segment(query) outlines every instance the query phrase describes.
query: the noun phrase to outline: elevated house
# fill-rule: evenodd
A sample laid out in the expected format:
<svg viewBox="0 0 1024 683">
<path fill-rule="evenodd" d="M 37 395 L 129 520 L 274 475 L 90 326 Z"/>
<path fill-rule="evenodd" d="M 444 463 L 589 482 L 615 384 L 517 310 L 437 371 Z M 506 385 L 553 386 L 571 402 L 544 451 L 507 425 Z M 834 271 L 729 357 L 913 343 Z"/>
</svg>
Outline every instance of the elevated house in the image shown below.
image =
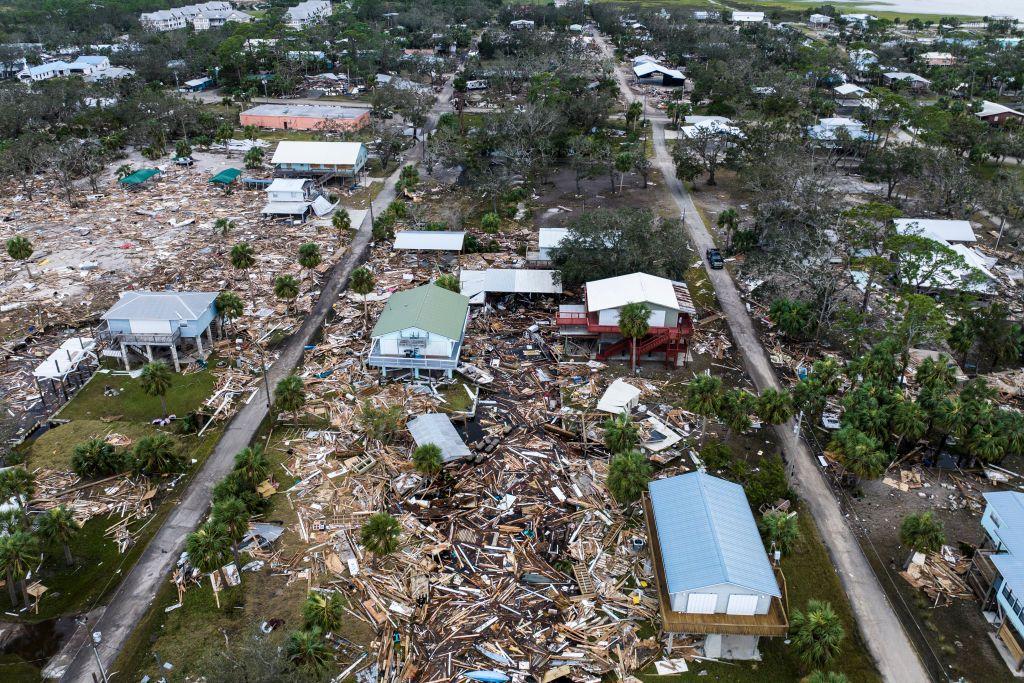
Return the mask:
<svg viewBox="0 0 1024 683">
<path fill-rule="evenodd" d="M 469 298 L 431 284 L 392 294 L 371 333 L 372 342 L 367 361 L 368 366 L 381 368 L 382 376 L 386 377 L 388 370 L 412 369 L 418 378 L 420 371 L 441 371 L 450 378 L 458 363 L 469 315 Z"/>
<path fill-rule="evenodd" d="M 1024 113 L 1001 104 L 988 101 L 983 101 L 981 110 L 975 113 L 975 115 L 990 124 L 1000 126 L 1012 121 L 1020 122 L 1024 121 Z"/>
<path fill-rule="evenodd" d="M 315 177 L 321 182 L 334 178 L 356 179 L 362 171 L 367 161 L 368 153 L 366 146 L 360 142 L 281 141 L 278 145 L 271 160 L 277 177 Z"/>
<path fill-rule="evenodd" d="M 919 57 L 923 63 L 929 66 L 952 66 L 956 64 L 956 58 L 953 54 L 946 52 L 929 51 L 921 54 Z"/>
<path fill-rule="evenodd" d="M 877 139 L 877 135 L 867 129 L 864 123 L 848 117 L 831 117 L 820 119 L 817 125 L 808 127 L 806 133 L 809 139 L 825 147 L 835 146 L 844 141 L 858 142 L 863 141 L 873 141 Z"/>
<path fill-rule="evenodd" d="M 284 19 L 288 26 L 296 29 L 300 29 L 323 20 L 331 14 L 332 10 L 332 6 L 330 0 L 305 0 L 287 10 L 285 14 Z"/>
<path fill-rule="evenodd" d="M 643 503 L 655 573 L 663 632 L 667 633 L 669 652 L 675 634 L 704 635 L 703 656 L 718 659 L 760 660 L 758 644 L 760 637 L 785 637 L 788 631 L 785 580 L 780 569 L 770 562 L 742 486 L 699 471 L 650 482 Z"/>
<path fill-rule="evenodd" d="M 681 356 L 684 360 L 696 313 L 688 289 L 684 283 L 642 273 L 634 273 L 586 283 L 584 303 L 560 305 L 556 319 L 561 335 L 579 340 L 590 340 L 596 348 L 596 358 L 603 361 L 615 356 L 628 356 L 631 351 L 632 340 L 622 335 L 618 323 L 622 308 L 631 303 L 644 303 L 650 310 L 648 334 L 637 342 L 637 357 L 651 359 L 661 358 L 669 365 L 675 365 Z"/>
<path fill-rule="evenodd" d="M 131 370 L 129 357 L 132 352 L 142 355 L 151 363 L 155 358 L 153 348 L 165 347 L 169 352 L 176 371 L 180 371 L 178 351 L 183 339 L 193 343 L 200 358 L 205 355 L 202 335 L 206 334 L 212 350 L 213 340 L 212 324 L 217 316 L 215 301 L 218 293 L 205 292 L 143 291 L 128 291 L 122 293 L 118 302 L 102 315 L 103 325 L 98 334 L 98 339 L 108 342 L 112 348 L 104 354 L 121 358 L 127 370 Z"/>
<path fill-rule="evenodd" d="M 370 123 L 370 110 L 333 105 L 305 104 L 262 104 L 241 113 L 239 117 L 241 126 L 253 125 L 261 128 L 287 130 L 310 130 L 348 132 L 359 130 Z"/>
<path fill-rule="evenodd" d="M 261 213 L 268 216 L 284 216 L 305 218 L 311 211 L 315 211 L 318 215 L 325 215 L 330 212 L 333 207 L 327 198 L 322 195 L 312 180 L 303 178 L 275 178 L 267 188 L 267 202 Z"/>
<path fill-rule="evenodd" d="M 988 635 L 1015 676 L 1024 675 L 1024 493 L 1013 491 L 997 491 L 982 494 L 987 504 L 980 523 L 984 533 L 983 541 L 975 553 L 966 577 L 969 584 L 980 600 L 983 613 L 993 630 Z"/>
<path fill-rule="evenodd" d="M 808 25 L 812 28 L 828 28 L 830 25 L 832 20 L 829 15 L 814 13 L 809 16 L 808 21 Z"/>
</svg>

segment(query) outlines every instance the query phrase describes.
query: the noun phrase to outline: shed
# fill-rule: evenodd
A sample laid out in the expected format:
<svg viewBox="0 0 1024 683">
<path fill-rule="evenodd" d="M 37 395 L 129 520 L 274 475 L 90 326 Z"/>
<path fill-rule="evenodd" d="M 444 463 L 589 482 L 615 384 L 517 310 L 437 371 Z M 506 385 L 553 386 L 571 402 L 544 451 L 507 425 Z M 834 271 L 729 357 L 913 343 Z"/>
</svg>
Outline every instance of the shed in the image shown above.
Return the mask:
<svg viewBox="0 0 1024 683">
<path fill-rule="evenodd" d="M 138 187 L 153 177 L 160 173 L 159 169 L 151 168 L 144 169 L 141 169 L 119 180 L 119 183 L 127 187 Z"/>
<path fill-rule="evenodd" d="M 405 230 L 396 233 L 393 249 L 398 250 L 423 251 L 449 251 L 458 252 L 462 250 L 466 232 L 462 231 Z"/>
<path fill-rule="evenodd" d="M 217 184 L 225 186 L 229 185 L 232 183 L 241 175 L 242 171 L 236 168 L 227 168 L 214 175 L 209 182 L 212 184 Z"/>
<path fill-rule="evenodd" d="M 463 269 L 460 274 L 460 292 L 470 298 L 470 304 L 483 304 L 487 294 L 491 293 L 504 294 L 512 293 L 519 294 L 562 294 L 562 288 L 559 271 L 551 270 L 516 269 L 492 269 L 476 270 Z"/>
<path fill-rule="evenodd" d="M 898 234 L 905 235 L 914 234 L 948 244 L 956 242 L 976 242 L 977 238 L 969 221 L 963 220 L 929 219 L 917 218 L 898 218 L 893 221 Z"/>
<path fill-rule="evenodd" d="M 641 391 L 621 378 L 617 378 L 607 389 L 597 404 L 597 410 L 613 414 L 628 413 L 638 406 Z"/>
<path fill-rule="evenodd" d="M 441 448 L 443 461 L 447 463 L 467 458 L 472 455 L 470 450 L 456 430 L 448 416 L 442 413 L 430 413 L 416 417 L 408 422 L 407 427 L 417 446 L 421 446 L 425 444 L 434 444 Z"/>
</svg>

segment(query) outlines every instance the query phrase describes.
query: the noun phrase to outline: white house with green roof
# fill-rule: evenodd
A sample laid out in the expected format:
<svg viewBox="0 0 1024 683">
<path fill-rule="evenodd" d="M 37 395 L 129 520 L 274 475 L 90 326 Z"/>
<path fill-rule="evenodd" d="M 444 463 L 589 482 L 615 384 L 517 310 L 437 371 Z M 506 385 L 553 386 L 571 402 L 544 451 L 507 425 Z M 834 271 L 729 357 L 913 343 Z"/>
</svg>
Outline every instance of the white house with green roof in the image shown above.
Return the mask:
<svg viewBox="0 0 1024 683">
<path fill-rule="evenodd" d="M 469 298 L 434 285 L 430 284 L 392 294 L 371 333 L 372 343 L 367 362 L 371 367 L 379 367 L 384 377 L 389 369 L 412 369 L 418 377 L 420 370 L 440 370 L 450 377 L 458 362 L 469 314 Z"/>
</svg>

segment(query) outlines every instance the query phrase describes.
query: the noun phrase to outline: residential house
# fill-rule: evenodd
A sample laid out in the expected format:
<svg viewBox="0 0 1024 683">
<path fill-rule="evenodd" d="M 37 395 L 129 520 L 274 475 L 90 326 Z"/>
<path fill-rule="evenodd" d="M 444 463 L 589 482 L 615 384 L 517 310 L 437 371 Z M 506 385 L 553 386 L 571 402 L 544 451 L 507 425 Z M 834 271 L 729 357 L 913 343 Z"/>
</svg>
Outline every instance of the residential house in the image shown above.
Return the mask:
<svg viewBox="0 0 1024 683">
<path fill-rule="evenodd" d="M 810 15 L 808 19 L 808 25 L 813 28 L 827 28 L 831 23 L 831 16 L 815 13 Z"/>
<path fill-rule="evenodd" d="M 946 52 L 929 51 L 920 55 L 919 59 L 928 66 L 952 66 L 956 64 L 956 58 L 953 54 Z"/>
<path fill-rule="evenodd" d="M 765 12 L 734 11 L 732 14 L 732 22 L 744 24 L 749 23 L 761 23 L 765 21 Z"/>
<path fill-rule="evenodd" d="M 540 228 L 538 232 L 538 251 L 534 252 L 527 252 L 527 264 L 532 267 L 543 267 L 551 265 L 552 259 L 552 253 L 560 244 L 563 239 L 568 235 L 569 228 Z"/>
<path fill-rule="evenodd" d="M 669 652 L 675 634 L 704 636 L 703 656 L 714 659 L 760 660 L 759 637 L 786 637 L 788 630 L 785 580 L 780 569 L 770 562 L 742 486 L 710 475 L 702 470 L 651 482 L 643 502 L 654 568 L 663 631 L 668 634 Z"/>
<path fill-rule="evenodd" d="M 871 141 L 876 139 L 877 135 L 867 130 L 864 123 L 851 118 L 843 117 L 821 118 L 818 124 L 807 129 L 808 138 L 815 141 L 824 146 L 834 146 L 843 141 L 844 137 L 852 141 Z"/>
<path fill-rule="evenodd" d="M 356 179 L 364 168 L 368 155 L 367 147 L 361 142 L 282 141 L 278 145 L 271 160 L 278 177 L 302 177 L 317 176 L 323 179 L 335 177 Z"/>
<path fill-rule="evenodd" d="M 284 19 L 288 26 L 296 29 L 300 29 L 323 20 L 332 13 L 332 6 L 330 0 L 305 0 L 287 10 L 285 14 Z"/>
<path fill-rule="evenodd" d="M 522 19 L 518 20 L 514 20 L 509 22 L 510 29 L 515 30 L 533 30 L 535 27 L 535 22 L 532 20 L 525 20 Z"/>
<path fill-rule="evenodd" d="M 147 29 L 161 32 L 181 29 L 189 26 L 198 31 L 221 27 L 228 22 L 247 23 L 254 19 L 251 15 L 235 10 L 229 2 L 219 0 L 204 3 L 139 14 L 140 23 Z"/>
<path fill-rule="evenodd" d="M 488 294 L 538 294 L 549 295 L 562 293 L 562 288 L 559 271 L 551 270 L 489 268 L 485 270 L 461 269 L 460 274 L 460 292 L 469 298 L 471 304 L 484 304 Z"/>
<path fill-rule="evenodd" d="M 890 86 L 898 82 L 907 84 L 910 89 L 914 91 L 926 91 L 931 81 L 917 74 L 906 72 L 895 71 L 893 72 L 883 72 L 882 77 L 886 84 Z"/>
<path fill-rule="evenodd" d="M 416 252 L 429 251 L 462 252 L 466 235 L 465 231 L 431 230 L 405 230 L 396 232 L 393 248 L 400 251 L 412 251 Z"/>
<path fill-rule="evenodd" d="M 841 14 L 840 19 L 845 22 L 847 26 L 853 27 L 861 29 L 866 29 L 870 21 L 877 21 L 877 17 L 864 13 L 850 13 L 846 14 Z"/>
<path fill-rule="evenodd" d="M 275 178 L 267 187 L 267 203 L 261 211 L 262 215 L 273 216 L 284 216 L 305 218 L 318 202 L 321 209 L 317 214 L 324 214 L 330 211 L 332 207 L 328 200 L 322 196 L 313 180 L 304 178 Z"/>
<path fill-rule="evenodd" d="M 878 63 L 878 59 L 877 54 L 870 50 L 866 49 L 858 49 L 849 51 L 849 58 L 854 67 L 857 72 L 862 73 L 866 72 L 871 66 Z"/>
<path fill-rule="evenodd" d="M 695 10 L 693 13 L 693 18 L 697 21 L 717 21 L 720 17 L 720 12 L 713 10 Z"/>
<path fill-rule="evenodd" d="M 686 284 L 643 273 L 625 275 L 589 282 L 585 285 L 585 296 L 583 304 L 564 304 L 559 306 L 556 320 L 561 335 L 572 338 L 578 342 L 589 340 L 596 346 L 597 359 L 602 361 L 614 356 L 628 356 L 632 351 L 632 341 L 621 334 L 618 324 L 621 309 L 629 303 L 644 303 L 650 310 L 648 334 L 637 341 L 637 358 L 662 356 L 667 364 L 675 365 L 680 357 L 685 359 L 688 340 L 692 333 L 696 312 Z"/>
<path fill-rule="evenodd" d="M 262 104 L 241 113 L 239 117 L 241 126 L 253 125 L 262 128 L 286 130 L 308 130 L 350 132 L 356 131 L 368 125 L 370 120 L 370 110 L 334 105 L 306 104 Z"/>
<path fill-rule="evenodd" d="M 1011 120 L 1019 122 L 1024 121 L 1024 113 L 1001 104 L 988 101 L 983 101 L 981 110 L 974 114 L 990 124 L 1000 126 Z"/>
<path fill-rule="evenodd" d="M 692 138 L 707 135 L 713 135 L 725 138 L 734 137 L 740 138 L 744 136 L 741 130 L 733 124 L 731 119 L 721 116 L 713 116 L 692 115 L 684 117 L 684 123 L 689 124 L 680 128 L 680 134 L 688 138 Z"/>
<path fill-rule="evenodd" d="M 1015 676 L 1024 675 L 1024 493 L 1013 491 L 995 491 L 982 494 L 987 503 L 980 524 L 985 534 L 981 544 L 975 553 L 966 577 L 968 583 L 980 600 L 983 613 L 993 630 L 988 635 Z"/>
<path fill-rule="evenodd" d="M 381 368 L 382 377 L 387 375 L 388 370 L 411 369 L 418 378 L 420 371 L 442 371 L 449 378 L 458 364 L 469 315 L 469 298 L 432 284 L 429 284 L 392 294 L 371 333 L 372 342 L 367 361 L 368 366 Z"/>
<path fill-rule="evenodd" d="M 154 361 L 154 347 L 168 349 L 176 371 L 180 371 L 179 344 L 183 339 L 192 340 L 200 357 L 205 355 L 202 334 L 207 334 L 211 350 L 213 346 L 212 324 L 217 315 L 215 303 L 217 293 L 204 292 L 144 291 L 128 291 L 122 293 L 119 301 L 101 316 L 104 323 L 98 334 L 98 339 L 107 341 L 111 347 L 104 355 L 122 358 L 126 369 L 130 371 L 129 353 L 143 354 L 148 361 Z"/>
<path fill-rule="evenodd" d="M 894 220 L 896 232 L 901 235 L 914 234 L 950 245 L 957 243 L 967 244 L 976 242 L 977 238 L 970 221 L 964 220 L 931 219 L 917 218 L 900 218 Z"/>
<path fill-rule="evenodd" d="M 913 234 L 932 240 L 952 250 L 962 258 L 965 264 L 963 268 L 942 267 L 917 284 L 924 289 L 948 291 L 970 291 L 976 294 L 989 294 L 996 278 L 990 269 L 997 263 L 995 258 L 986 256 L 967 245 L 978 241 L 969 220 L 947 220 L 912 218 L 894 219 L 894 225 L 897 233 L 903 235 Z"/>
<path fill-rule="evenodd" d="M 685 84 L 685 76 L 681 70 L 665 67 L 654 61 L 646 61 L 633 65 L 633 71 L 638 83 L 646 83 L 660 75 L 662 85 L 669 85 L 676 86 Z"/>
</svg>

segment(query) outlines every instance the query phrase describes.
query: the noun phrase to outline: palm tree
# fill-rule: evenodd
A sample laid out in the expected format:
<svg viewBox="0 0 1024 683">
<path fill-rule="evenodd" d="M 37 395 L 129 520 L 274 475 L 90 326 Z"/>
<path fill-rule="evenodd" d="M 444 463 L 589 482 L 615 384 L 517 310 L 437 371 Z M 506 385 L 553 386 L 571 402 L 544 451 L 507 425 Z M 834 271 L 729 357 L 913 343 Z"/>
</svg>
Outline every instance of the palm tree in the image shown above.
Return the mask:
<svg viewBox="0 0 1024 683">
<path fill-rule="evenodd" d="M 34 250 L 30 241 L 26 238 L 22 236 L 15 236 L 10 238 L 6 242 L 6 250 L 8 254 L 12 259 L 23 262 L 23 266 L 27 275 L 31 278 L 31 272 L 28 267 L 27 261 L 32 255 Z"/>
<path fill-rule="evenodd" d="M 326 594 L 318 591 L 309 593 L 302 609 L 304 623 L 306 627 L 316 627 L 325 632 L 336 632 L 342 627 L 344 615 L 345 602 L 341 594 L 335 590 Z"/>
<path fill-rule="evenodd" d="M 1006 441 L 1006 454 L 1019 454 L 1024 452 L 1024 416 L 1015 411 L 1004 410 L 999 412 L 997 419 L 998 427 L 999 432 L 1003 435 Z"/>
<path fill-rule="evenodd" d="M 23 530 L 18 530 L 6 536 L 0 537 L 0 571 L 5 573 L 11 605 L 16 607 L 18 602 L 15 590 L 16 582 L 20 586 L 25 605 L 30 602 L 25 583 L 25 578 L 38 561 L 38 542 L 35 536 Z"/>
<path fill-rule="evenodd" d="M 292 304 L 299 294 L 299 283 L 292 275 L 282 275 L 275 278 L 274 288 L 274 292 L 277 297 L 288 302 L 287 306 L 290 310 Z"/>
<path fill-rule="evenodd" d="M 165 474 L 182 470 L 185 462 L 179 453 L 175 443 L 167 434 L 157 434 L 150 436 L 144 437 L 137 442 L 132 451 L 132 469 L 138 474 Z"/>
<path fill-rule="evenodd" d="M 774 544 L 782 553 L 788 553 L 801 536 L 796 515 L 773 510 L 765 513 L 762 517 L 761 526 L 767 541 Z"/>
<path fill-rule="evenodd" d="M 434 443 L 424 443 L 416 448 L 413 453 L 412 458 L 416 470 L 427 476 L 432 478 L 442 471 L 444 463 L 442 449 Z"/>
<path fill-rule="evenodd" d="M 218 294 L 215 304 L 216 309 L 220 316 L 232 322 L 243 315 L 244 307 L 242 300 L 238 295 L 230 291 L 223 291 Z"/>
<path fill-rule="evenodd" d="M 896 403 L 892 408 L 890 422 L 891 429 L 898 437 L 896 448 L 897 453 L 904 439 L 915 442 L 924 437 L 928 428 L 926 411 L 918 404 L 907 399 Z"/>
<path fill-rule="evenodd" d="M 231 559 L 230 549 L 231 541 L 226 527 L 222 524 L 213 520 L 209 520 L 198 529 L 187 536 L 185 547 L 189 561 L 194 567 L 205 573 L 217 572 L 220 576 L 223 586 L 227 587 L 227 577 L 223 568 Z"/>
<path fill-rule="evenodd" d="M 385 512 L 380 512 L 372 515 L 362 526 L 360 534 L 360 540 L 363 546 L 370 552 L 379 557 L 388 555 L 396 551 L 399 545 L 401 526 L 397 519 Z"/>
<path fill-rule="evenodd" d="M 931 511 L 925 512 L 908 514 L 902 521 L 900 529 L 900 539 L 903 544 L 914 551 L 923 552 L 937 552 L 946 541 L 943 523 L 934 517 Z"/>
<path fill-rule="evenodd" d="M 39 516 L 36 521 L 38 534 L 46 542 L 56 541 L 62 545 L 66 563 L 69 567 L 74 565 L 70 544 L 80 529 L 80 525 L 74 518 L 73 514 L 64 506 L 60 506 L 49 509 Z"/>
<path fill-rule="evenodd" d="M 791 617 L 792 642 L 800 657 L 808 666 L 826 665 L 839 655 L 845 635 L 841 620 L 829 602 L 812 599 L 808 601 L 806 611 L 795 611 Z"/>
<path fill-rule="evenodd" d="M 264 161 L 265 153 L 263 149 L 259 147 L 252 147 L 244 154 L 244 164 L 247 169 L 257 169 L 261 167 Z"/>
<path fill-rule="evenodd" d="M 314 626 L 307 630 L 292 632 L 289 636 L 285 648 L 287 657 L 295 666 L 308 669 L 318 674 L 325 670 L 331 657 L 330 653 L 324 642 L 322 633 L 319 628 Z"/>
<path fill-rule="evenodd" d="M 944 391 L 950 391 L 956 384 L 956 372 L 949 364 L 927 356 L 917 368 L 915 375 L 917 381 L 923 389 L 929 390 L 940 389 Z"/>
<path fill-rule="evenodd" d="M 299 256 L 298 261 L 303 268 L 310 269 L 316 268 L 322 261 L 320 250 L 317 244 L 311 242 L 300 245 L 298 252 Z"/>
<path fill-rule="evenodd" d="M 255 265 L 255 253 L 251 245 L 246 242 L 240 242 L 232 247 L 230 254 L 230 262 L 234 268 L 246 273 L 249 284 L 250 294 L 253 294 L 253 303 L 255 303 L 255 295 L 253 291 L 250 269 Z"/>
<path fill-rule="evenodd" d="M 193 150 L 187 139 L 182 139 L 177 142 L 175 146 L 175 155 L 177 158 L 186 159 L 192 157 Z"/>
<path fill-rule="evenodd" d="M 638 500 L 646 488 L 654 470 L 644 454 L 636 450 L 630 450 L 613 456 L 610 461 L 607 477 L 607 485 L 613 497 L 621 505 L 626 505 Z"/>
<path fill-rule="evenodd" d="M 305 405 L 305 390 L 303 380 L 296 375 L 289 375 L 278 382 L 275 388 L 274 395 L 274 401 L 279 413 L 289 412 L 294 413 Z"/>
<path fill-rule="evenodd" d="M 143 392 L 150 396 L 159 397 L 165 418 L 168 414 L 166 399 L 166 395 L 172 384 L 173 375 L 168 365 L 162 362 L 151 362 L 144 365 L 139 380 Z"/>
<path fill-rule="evenodd" d="M 717 221 L 717 227 L 726 232 L 727 237 L 726 248 L 731 248 L 734 233 L 739 224 L 739 216 L 737 211 L 733 208 L 727 208 L 719 214 Z"/>
<path fill-rule="evenodd" d="M 244 483 L 253 489 L 269 477 L 270 464 L 262 448 L 258 445 L 244 448 L 234 457 L 234 470 L 241 478 Z"/>
<path fill-rule="evenodd" d="M 960 396 L 950 396 L 939 401 L 935 408 L 935 421 L 943 432 L 943 437 L 937 446 L 936 455 L 944 448 L 950 436 L 961 439 L 969 426 L 968 417 L 964 402 Z"/>
<path fill-rule="evenodd" d="M 222 217 L 215 220 L 213 228 L 216 235 L 225 236 L 234 228 L 234 223 L 228 219 Z"/>
<path fill-rule="evenodd" d="M 825 672 L 819 671 L 813 671 L 810 675 L 803 679 L 803 683 L 848 683 L 848 679 L 844 673 L 832 671 Z"/>
<path fill-rule="evenodd" d="M 792 400 L 788 392 L 784 390 L 780 391 L 768 388 L 757 398 L 757 415 L 768 424 L 779 425 L 787 421 L 793 414 Z"/>
<path fill-rule="evenodd" d="M 977 336 L 977 331 L 976 326 L 971 319 L 961 319 L 951 326 L 947 334 L 947 341 L 951 349 L 960 355 L 960 365 L 966 364 L 967 355 L 974 346 Z"/>
<path fill-rule="evenodd" d="M 453 274 L 447 273 L 448 274 L 443 274 L 434 280 L 433 284 L 439 287 L 455 293 L 460 293 L 460 283 L 458 277 Z"/>
<path fill-rule="evenodd" d="M 706 429 L 707 419 L 717 414 L 722 388 L 722 383 L 720 379 L 709 374 L 702 374 L 694 377 L 686 387 L 684 402 L 687 410 L 702 416 L 702 434 Z"/>
<path fill-rule="evenodd" d="M 92 439 L 74 447 L 72 458 L 72 470 L 81 477 L 95 477 L 112 474 L 121 471 L 124 464 L 122 455 L 116 453 L 114 446 L 101 439 Z"/>
<path fill-rule="evenodd" d="M 340 236 L 352 228 L 351 218 L 348 212 L 343 208 L 339 207 L 332 217 L 332 224 L 333 226 Z"/>
<path fill-rule="evenodd" d="M 239 554 L 239 544 L 249 529 L 249 510 L 243 501 L 236 497 L 230 497 L 215 502 L 213 507 L 211 516 L 214 521 L 224 526 L 228 537 L 231 542 L 231 549 L 234 561 L 240 571 L 242 565 Z"/>
<path fill-rule="evenodd" d="M 375 279 L 373 273 L 368 269 L 364 267 L 360 267 L 353 271 L 350 278 L 350 287 L 353 292 L 363 297 L 364 318 L 363 327 L 365 331 L 365 326 L 368 315 L 368 302 L 366 298 L 375 288 Z"/>
<path fill-rule="evenodd" d="M 632 129 L 635 125 L 637 121 L 641 118 L 643 111 L 641 101 L 635 100 L 630 103 L 625 113 L 626 124 Z"/>
<path fill-rule="evenodd" d="M 615 156 L 614 161 L 615 168 L 620 174 L 620 179 L 619 192 L 621 192 L 624 185 L 625 175 L 632 167 L 633 159 L 629 152 L 621 152 Z"/>
<path fill-rule="evenodd" d="M 627 304 L 621 308 L 618 324 L 620 333 L 631 340 L 631 369 L 635 371 L 637 357 L 637 340 L 646 336 L 650 328 L 648 322 L 651 315 L 651 310 L 646 304 L 635 302 Z"/>
<path fill-rule="evenodd" d="M 604 438 L 604 444 L 611 453 L 619 453 L 631 450 L 639 444 L 639 427 L 633 422 L 629 413 L 624 411 L 606 419 L 603 426 L 605 431 Z"/>
<path fill-rule="evenodd" d="M 846 426 L 837 431 L 829 445 L 829 449 L 839 454 L 845 468 L 858 479 L 867 478 L 876 478 L 884 472 L 887 464 L 887 458 L 876 440 L 863 432 L 852 427 Z"/>
<path fill-rule="evenodd" d="M 720 398 L 717 410 L 717 415 L 733 433 L 743 433 L 751 427 L 752 422 L 749 416 L 758 401 L 750 392 L 737 388 L 723 392 Z"/>
<path fill-rule="evenodd" d="M 0 471 L 0 501 L 7 501 L 14 497 L 20 510 L 25 511 L 28 500 L 35 491 L 34 476 L 22 467 L 11 467 Z M 27 524 L 27 516 L 25 520 Z"/>
<path fill-rule="evenodd" d="M 234 128 L 232 124 L 228 122 L 223 122 L 218 128 L 215 133 L 215 139 L 220 142 L 224 143 L 226 155 L 230 159 L 231 151 L 229 142 L 233 138 Z"/>
</svg>

